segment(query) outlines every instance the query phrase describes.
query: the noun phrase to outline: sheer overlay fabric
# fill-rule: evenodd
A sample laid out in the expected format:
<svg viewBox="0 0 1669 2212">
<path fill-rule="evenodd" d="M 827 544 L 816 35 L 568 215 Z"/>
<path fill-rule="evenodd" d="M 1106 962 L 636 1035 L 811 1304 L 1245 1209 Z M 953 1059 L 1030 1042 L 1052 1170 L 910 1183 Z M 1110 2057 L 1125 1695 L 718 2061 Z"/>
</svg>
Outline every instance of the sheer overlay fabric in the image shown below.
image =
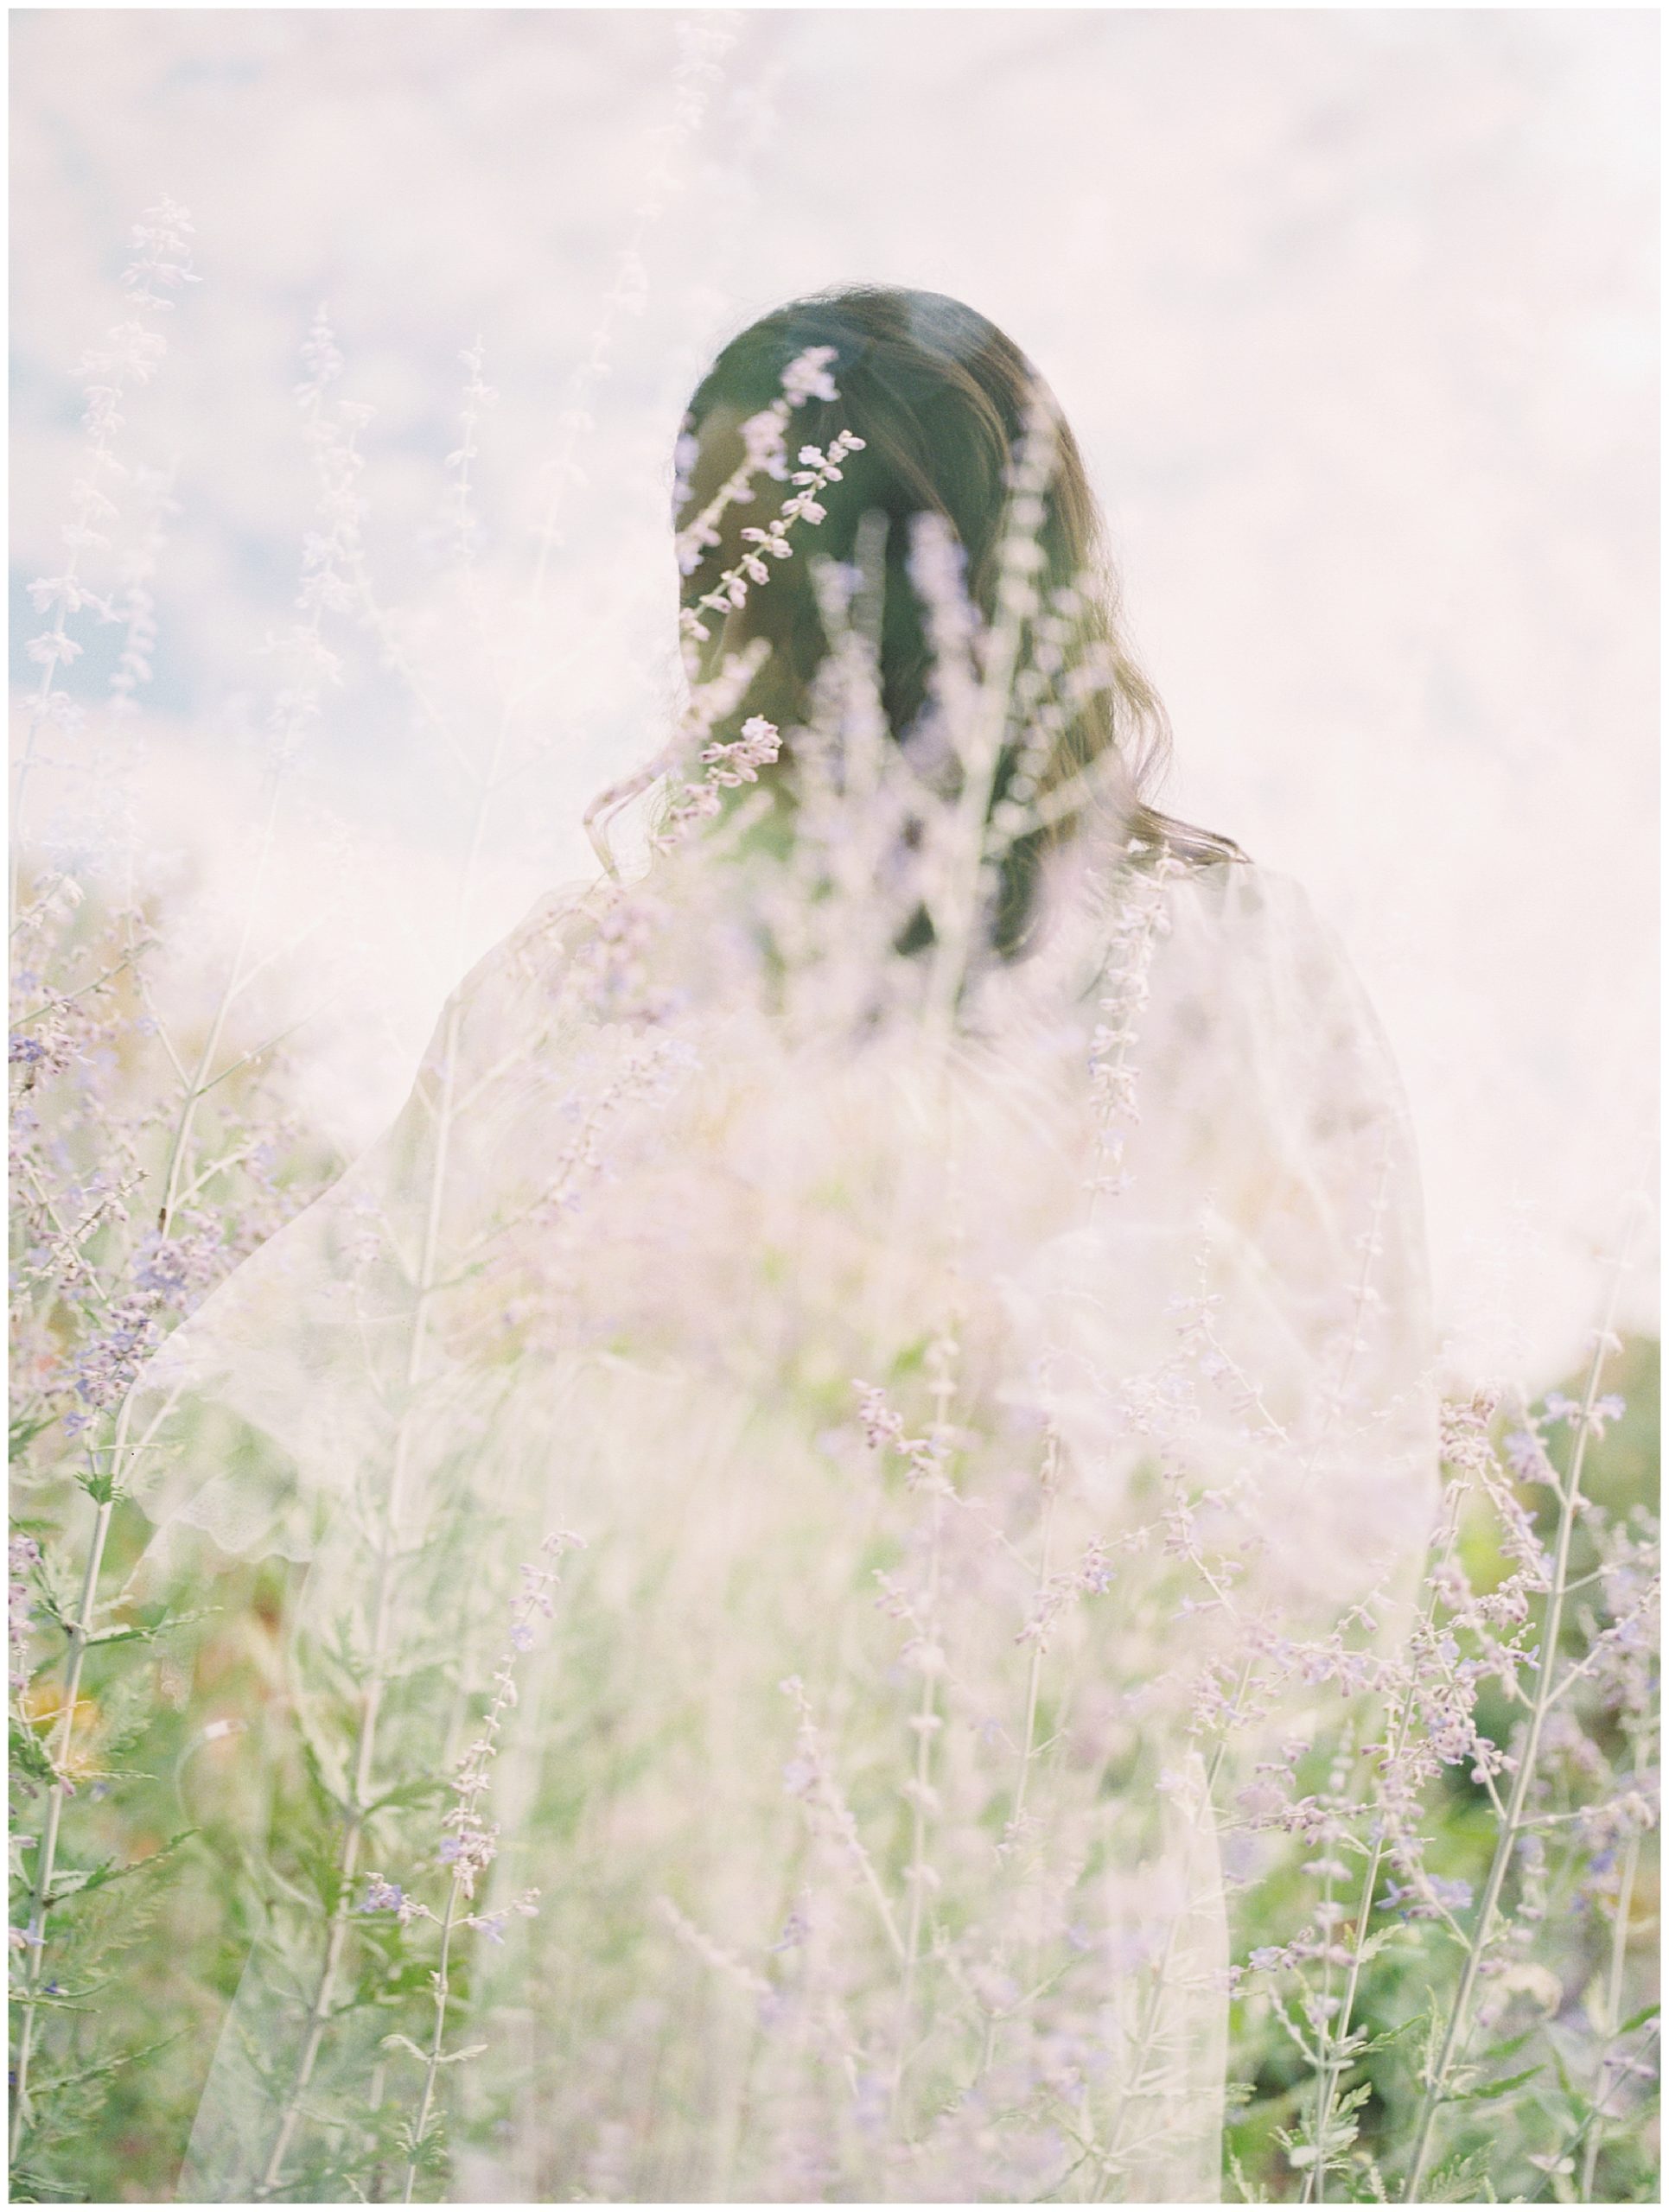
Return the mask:
<svg viewBox="0 0 1669 2212">
<path fill-rule="evenodd" d="M 675 866 L 621 898 L 548 899 L 453 994 L 405 1112 L 361 1161 L 210 1297 L 155 1363 L 145 1501 L 162 1535 L 298 1562 L 287 1643 L 283 1841 L 255 1851 L 257 1937 L 204 2093 L 180 2193 L 196 2201 L 402 2193 L 487 2199 L 1217 2198 L 1230 1976 L 1219 1827 L 1261 1745 L 1295 1719 L 1243 1695 L 1248 1654 L 1394 1622 L 1436 1492 L 1418 1182 L 1395 1070 L 1361 991 L 1296 886 L 1246 865 L 1175 874 L 1080 861 L 1054 887 L 1052 925 L 1032 956 L 988 968 L 947 1022 L 825 988 L 814 1019 L 785 982 L 780 915 Z"/>
</svg>

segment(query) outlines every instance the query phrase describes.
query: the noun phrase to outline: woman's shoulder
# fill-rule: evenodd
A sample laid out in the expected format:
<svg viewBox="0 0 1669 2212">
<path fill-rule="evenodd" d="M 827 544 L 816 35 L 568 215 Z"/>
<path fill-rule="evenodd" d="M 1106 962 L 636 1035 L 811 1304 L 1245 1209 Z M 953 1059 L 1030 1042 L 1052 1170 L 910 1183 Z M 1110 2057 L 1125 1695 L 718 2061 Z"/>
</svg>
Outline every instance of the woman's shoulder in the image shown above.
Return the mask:
<svg viewBox="0 0 1669 2212">
<path fill-rule="evenodd" d="M 591 881 L 559 884 L 541 891 L 520 918 L 473 963 L 451 995 L 467 1006 L 545 984 L 569 964 L 579 946 L 593 935 L 608 904 L 607 878 Z"/>
<path fill-rule="evenodd" d="M 1230 921 L 1251 921 L 1300 915 L 1313 918 L 1314 911 L 1308 894 L 1297 878 L 1239 853 L 1182 858 L 1172 861 L 1172 880 L 1182 896 Z"/>
<path fill-rule="evenodd" d="M 1309 890 L 1298 877 L 1245 857 L 1214 857 L 1182 865 L 1172 880 L 1170 899 L 1173 913 L 1188 912 L 1243 954 L 1341 969 L 1349 968 L 1341 941 L 1320 913 Z"/>
<path fill-rule="evenodd" d="M 1383 1050 L 1385 1043 L 1376 1014 L 1344 940 L 1299 877 L 1248 860 L 1214 860 L 1179 870 L 1169 885 L 1163 949 L 1158 963 L 1182 989 L 1190 984 L 1266 1039 L 1280 1033 L 1305 1038 L 1311 1051 L 1347 1045 L 1354 1052 Z"/>
</svg>

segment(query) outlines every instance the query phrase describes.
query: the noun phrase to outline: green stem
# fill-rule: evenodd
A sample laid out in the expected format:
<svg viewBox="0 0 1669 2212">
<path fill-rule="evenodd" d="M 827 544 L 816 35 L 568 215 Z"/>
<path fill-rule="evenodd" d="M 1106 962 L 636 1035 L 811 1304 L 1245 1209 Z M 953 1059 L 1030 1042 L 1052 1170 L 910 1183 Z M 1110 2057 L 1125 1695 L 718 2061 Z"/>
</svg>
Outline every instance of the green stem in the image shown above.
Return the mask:
<svg viewBox="0 0 1669 2212">
<path fill-rule="evenodd" d="M 434 1981 L 436 2014 L 423 2091 L 411 2138 L 411 2151 L 405 2177 L 402 2202 L 411 2202 L 422 2147 L 426 2136 L 443 2050 L 449 1992 L 449 1973 L 450 1946 L 462 1885 L 458 1875 L 453 1874 L 442 1923 L 439 1958 Z"/>
<path fill-rule="evenodd" d="M 379 1545 L 369 1665 L 360 1708 L 349 1806 L 338 1857 L 336 1884 L 321 1967 L 306 2016 L 306 2032 L 292 2082 L 261 2177 L 258 2195 L 269 2197 L 281 2184 L 283 2170 L 334 2011 L 336 1983 L 344 1955 L 352 1910 L 352 1891 L 373 1794 L 375 1752 L 391 1649 L 399 1522 L 412 1438 L 413 1397 L 422 1378 L 429 1310 L 436 1265 L 441 1210 L 449 1153 L 461 1008 L 454 999 L 443 1028 L 442 1096 L 436 1116 L 436 1154 L 405 1370 L 405 1399 L 394 1440 L 386 1507 Z"/>
<path fill-rule="evenodd" d="M 113 1510 L 111 1499 L 99 1502 L 83 1578 L 77 1617 L 71 1628 L 64 1694 L 52 1756 L 57 1778 L 49 1787 L 46 1821 L 38 1847 L 27 1926 L 30 1957 L 22 2003 L 14 2075 L 10 2156 L 15 2162 L 27 2133 L 29 2116 L 29 2078 L 41 1987 L 43 1980 L 46 1934 L 67 1785 L 63 1778 L 67 1768 L 91 1624 Z M 131 1400 L 124 1402 L 118 1415 L 111 1481 L 130 1417 Z"/>
<path fill-rule="evenodd" d="M 1347 2043 L 1368 1940 L 1373 1895 L 1384 1859 L 1386 1840 L 1383 1823 L 1370 1847 L 1358 1910 L 1353 1954 L 1341 2002 L 1337 2035 L 1322 2032 L 1328 2056 L 1316 2133 L 1317 2155 L 1315 2165 L 1306 2179 L 1300 2202 L 1310 2202 L 1312 2187 L 1319 2202 L 1325 2187 L 1324 2158 L 1322 2150 L 1341 2082 L 1350 2061 L 1343 2048 Z M 1414 1701 L 1411 1689 L 1405 1694 L 1394 1748 L 1387 1728 L 1386 1767 L 1393 1766 L 1405 1745 L 1414 1722 Z M 1443 1539 L 1441 1557 L 1444 1562 L 1451 1556 L 1456 1539 L 1461 1498 L 1458 1485 L 1452 1493 L 1448 1527 Z M 1435 1586 L 1428 1598 L 1421 1624 L 1429 1630 L 1435 1618 L 1437 1602 Z"/>
<path fill-rule="evenodd" d="M 1042 1638 L 1041 1635 L 1033 1642 L 1028 1675 L 1025 1730 L 1009 1826 L 1010 1834 L 1017 1844 L 1033 1758 L 1042 1659 Z M 1057 1433 L 1051 1429 L 1047 1445 L 1042 1478 L 1045 1503 L 1034 1601 L 1041 1606 L 1048 1583 L 1052 1532 L 1056 1497 L 1060 1446 Z M 992 2063 L 998 2014 L 988 2010 L 982 2052 L 972 2087 L 985 2076 Z"/>
<path fill-rule="evenodd" d="M 889 2104 L 890 2116 L 895 2120 L 902 2089 L 926 1891 L 927 1799 L 930 1789 L 936 1705 L 935 1674 L 931 1665 L 924 1670 L 917 1719 L 909 1904 L 897 2018 L 895 2049 Z M 940 1487 L 951 1433 L 947 1410 L 953 1386 L 943 1372 L 933 1385 L 937 1408 L 933 1435 L 940 1448 L 934 1475 L 929 1520 L 928 1590 L 921 1630 L 937 1646 L 943 1497 Z"/>
<path fill-rule="evenodd" d="M 1597 2080 L 1595 2107 L 1590 2117 L 1579 2189 L 1580 2201 L 1590 2202 L 1602 2143 L 1603 2108 L 1611 2090 L 1606 2078 L 1612 2064 L 1611 2046 L 1617 2038 L 1621 2011 L 1622 1986 L 1634 1890 L 1638 1870 L 1640 1850 L 1638 1835 L 1631 1835 L 1625 1849 L 1612 1935 L 1605 2012 L 1606 2041 Z"/>
<path fill-rule="evenodd" d="M 1370 1287 L 1374 1248 L 1372 1237 L 1364 1245 L 1362 1265 L 1356 1288 L 1352 1331 L 1335 1394 L 1309 1453 L 1295 1494 L 1294 1503 L 1302 1499 L 1315 1471 L 1323 1448 L 1354 1369 Z M 1188 1840 L 1211 1815 L 1217 1784 L 1233 1732 L 1241 1719 L 1257 1668 L 1256 1649 L 1248 1651 L 1228 1711 L 1220 1726 Z M 1136 2086 L 1144 2078 L 1164 1985 L 1175 1944 L 1178 1920 L 1173 1917 L 1147 2000 L 1130 2082 Z M 1113 2162 L 1124 2145 L 1125 2125 L 1134 2097 L 1126 2097 L 1110 2144 L 1100 2159 L 1096 2196 L 1098 2202 L 1112 2176 Z M 1384 1205 L 1390 1177 L 1390 1154 L 1385 1153 L 1370 1217 L 1377 1223 Z M 1266 1594 L 1251 1626 L 1253 1634 L 1261 1630 L 1273 1608 L 1274 1598 Z M 1098 1133 L 1098 1164 L 1103 1154 L 1107 1125 L 1103 1121 Z M 1143 944 L 1150 943 L 1156 917 L 1150 913 Z M 1266 1414 L 1264 1417 L 1273 1434 L 1282 1434 Z"/>
<path fill-rule="evenodd" d="M 1524 1823 L 1524 1812 L 1535 1773 L 1544 1723 L 1551 1704 L 1563 1620 L 1570 1548 L 1591 1417 L 1608 1347 L 1624 1262 L 1620 1256 L 1615 1271 L 1604 1321 L 1598 1332 L 1579 1414 L 1570 1471 L 1561 1493 L 1555 1550 L 1530 1709 L 1517 1752 L 1518 1764 L 1479 1909 L 1474 1933 L 1422 2105 L 1402 2201 L 1416 2203 L 1430 2156 L 1435 2123 L 1449 2075 L 1470 2026 L 1470 2006 L 1493 1930 L 1494 1917 Z"/>
</svg>

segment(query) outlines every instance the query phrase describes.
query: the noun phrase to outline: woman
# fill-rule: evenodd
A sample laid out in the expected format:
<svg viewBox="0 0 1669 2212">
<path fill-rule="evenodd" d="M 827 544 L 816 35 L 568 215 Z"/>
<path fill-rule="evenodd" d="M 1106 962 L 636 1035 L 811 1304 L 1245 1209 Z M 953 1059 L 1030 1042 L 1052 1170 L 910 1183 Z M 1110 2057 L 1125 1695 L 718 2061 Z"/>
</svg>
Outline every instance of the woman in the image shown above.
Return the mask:
<svg viewBox="0 0 1669 2212">
<path fill-rule="evenodd" d="M 666 753 L 591 813 L 608 872 L 584 895 L 546 900 L 449 1001 L 409 1107 L 380 1144 L 201 1309 L 157 1365 L 187 1440 L 153 1477 L 159 1519 L 311 1564 L 293 1606 L 286 1697 L 264 1751 L 284 1855 L 258 1853 L 258 1937 L 204 2097 L 182 2193 L 209 2197 L 1080 2197 L 1194 2202 L 1217 2195 L 1229 1974 L 1217 1837 L 1250 1755 L 1304 1723 L 1288 1662 L 1307 1637 L 1384 1624 L 1424 1531 L 1433 1479 L 1417 1189 L 1394 1074 L 1361 995 L 1296 891 L 1150 804 L 1169 734 L 1124 641 L 1082 461 L 1036 371 L 985 319 L 941 295 L 863 288 L 790 302 L 723 348 L 685 418 L 674 503 L 689 704 Z M 660 775 L 646 870 L 622 881 L 608 825 Z"/>
</svg>

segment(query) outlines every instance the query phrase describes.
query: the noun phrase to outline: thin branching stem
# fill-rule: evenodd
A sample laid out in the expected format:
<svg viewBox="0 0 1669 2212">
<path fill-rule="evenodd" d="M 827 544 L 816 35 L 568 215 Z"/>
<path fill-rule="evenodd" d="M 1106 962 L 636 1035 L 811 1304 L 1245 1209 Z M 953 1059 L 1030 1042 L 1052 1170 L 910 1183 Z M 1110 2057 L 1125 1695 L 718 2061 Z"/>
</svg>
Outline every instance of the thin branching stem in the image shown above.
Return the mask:
<svg viewBox="0 0 1669 2212">
<path fill-rule="evenodd" d="M 1613 1342 L 1612 1329 L 1629 1245 L 1626 1236 L 1613 1270 L 1605 1316 L 1596 1337 L 1575 1430 L 1570 1466 L 1560 1492 L 1558 1521 L 1530 1707 L 1518 1745 L 1513 1781 L 1477 1912 L 1474 1932 L 1422 2101 L 1403 2192 L 1403 2202 L 1417 2202 L 1433 2146 L 1435 2124 L 1454 2067 L 1465 2046 L 1478 1978 L 1494 1933 L 1494 1916 L 1523 1827 L 1525 1810 L 1535 1776 L 1542 1731 L 1551 1702 L 1564 1616 L 1568 1568 L 1587 1447 L 1603 1370 Z"/>
<path fill-rule="evenodd" d="M 1362 1970 L 1366 1960 L 1374 1897 L 1389 1839 L 1383 1820 L 1379 1821 L 1369 1843 L 1358 1906 L 1351 1957 L 1338 2014 L 1336 2032 L 1323 2030 L 1322 2046 L 1324 2054 L 1315 2128 L 1316 2159 L 1304 2183 L 1300 2202 L 1325 2201 L 1325 2145 L 1341 2079 L 1351 2063 L 1351 2026 Z M 1400 1758 L 1414 1730 L 1417 1702 L 1411 1685 L 1401 1700 L 1394 1745 L 1388 1735 L 1384 1766 L 1392 1769 Z M 1457 1538 L 1462 1492 L 1458 1484 L 1452 1488 L 1439 1548 L 1439 1559 L 1445 1563 L 1453 1554 Z M 1436 1616 L 1437 1599 L 1435 1586 L 1430 1586 L 1421 1624 L 1428 1630 Z"/>
<path fill-rule="evenodd" d="M 1632 1834 L 1626 1845 L 1620 1872 L 1607 1975 L 1604 2018 L 1605 2040 L 1596 2083 L 1594 2106 L 1589 2116 L 1578 2193 L 1582 2202 L 1591 2202 L 1603 2133 L 1602 2115 L 1614 2085 L 1615 2047 L 1621 2028 L 1623 1981 L 1634 1889 L 1639 1870 L 1640 1839 Z"/>
<path fill-rule="evenodd" d="M 902 2093 L 909 2025 L 913 2017 L 921 1931 L 930 1873 L 927 1858 L 928 1809 L 931 1803 L 934 1738 L 938 1732 L 937 1686 L 940 1656 L 938 1646 L 944 1497 L 953 1434 L 949 1413 L 955 1387 L 951 1370 L 952 1349 L 940 1341 L 933 1388 L 935 1407 L 932 1432 L 934 1471 L 929 1478 L 927 1593 L 916 1634 L 923 1639 L 921 1686 L 914 1722 L 915 1758 L 912 1790 L 912 1842 L 908 1912 L 889 2107 L 895 2123 Z"/>
</svg>

